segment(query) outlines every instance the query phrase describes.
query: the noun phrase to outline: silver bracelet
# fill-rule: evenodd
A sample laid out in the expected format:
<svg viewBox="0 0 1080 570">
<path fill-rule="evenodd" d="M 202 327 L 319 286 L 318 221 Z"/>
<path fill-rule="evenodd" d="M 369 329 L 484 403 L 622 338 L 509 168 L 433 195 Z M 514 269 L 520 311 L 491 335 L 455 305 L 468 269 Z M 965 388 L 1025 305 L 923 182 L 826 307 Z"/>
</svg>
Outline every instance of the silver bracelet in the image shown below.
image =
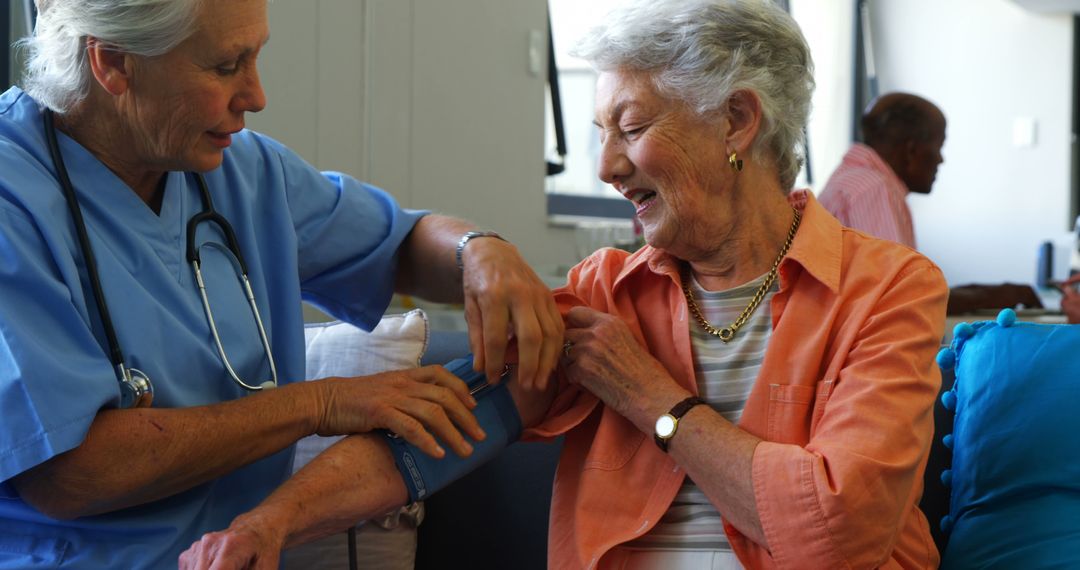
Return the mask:
<svg viewBox="0 0 1080 570">
<path fill-rule="evenodd" d="M 492 231 L 467 231 L 460 239 L 457 244 L 455 252 L 457 265 L 458 269 L 463 272 L 464 271 L 463 258 L 463 251 L 468 242 L 472 239 L 480 237 L 489 237 L 496 238 L 503 241 L 507 241 L 503 237 L 496 232 Z"/>
</svg>

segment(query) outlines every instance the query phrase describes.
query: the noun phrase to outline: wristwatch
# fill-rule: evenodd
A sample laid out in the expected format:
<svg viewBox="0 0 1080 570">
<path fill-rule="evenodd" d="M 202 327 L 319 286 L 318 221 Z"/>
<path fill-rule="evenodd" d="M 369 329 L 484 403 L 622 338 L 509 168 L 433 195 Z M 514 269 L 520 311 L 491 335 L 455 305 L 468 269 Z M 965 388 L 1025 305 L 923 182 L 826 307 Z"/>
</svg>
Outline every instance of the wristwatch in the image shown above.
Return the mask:
<svg viewBox="0 0 1080 570">
<path fill-rule="evenodd" d="M 659 448 L 666 453 L 668 449 L 668 444 L 677 432 L 679 421 L 685 414 L 698 405 L 707 403 L 699 397 L 693 396 L 685 399 L 676 404 L 669 412 L 659 417 L 656 421 L 654 431 L 654 439 Z"/>
<path fill-rule="evenodd" d="M 467 231 L 460 239 L 455 249 L 455 253 L 456 261 L 459 271 L 464 271 L 463 256 L 464 248 L 470 240 L 480 237 L 490 237 L 505 241 L 503 237 L 496 232 L 492 231 Z"/>
</svg>

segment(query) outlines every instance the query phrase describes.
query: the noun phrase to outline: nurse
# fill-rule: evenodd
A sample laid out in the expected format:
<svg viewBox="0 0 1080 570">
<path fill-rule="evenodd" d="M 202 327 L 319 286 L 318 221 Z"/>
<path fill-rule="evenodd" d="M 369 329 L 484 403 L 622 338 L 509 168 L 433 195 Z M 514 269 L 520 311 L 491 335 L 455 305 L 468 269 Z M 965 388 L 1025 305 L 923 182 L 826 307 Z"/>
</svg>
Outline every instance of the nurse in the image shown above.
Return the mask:
<svg viewBox="0 0 1080 570">
<path fill-rule="evenodd" d="M 301 298 L 361 327 L 374 327 L 395 291 L 466 305 L 472 348 L 489 375 L 502 371 L 508 326 L 520 340 L 520 377 L 547 379 L 562 346 L 562 323 L 548 291 L 511 244 L 459 220 L 401 209 L 388 194 L 343 174 L 319 172 L 281 144 L 244 128 L 244 115 L 266 105 L 255 62 L 269 36 L 265 0 L 41 0 L 23 89 L 13 87 L 0 96 L 0 568 L 174 568 L 180 552 L 207 531 L 226 527 L 235 516 L 254 507 L 288 476 L 294 441 L 309 434 L 351 434 L 389 427 L 431 455 L 470 454 L 469 441 L 485 437 L 470 411 L 474 404 L 463 383 L 440 367 L 305 383 Z"/>
</svg>

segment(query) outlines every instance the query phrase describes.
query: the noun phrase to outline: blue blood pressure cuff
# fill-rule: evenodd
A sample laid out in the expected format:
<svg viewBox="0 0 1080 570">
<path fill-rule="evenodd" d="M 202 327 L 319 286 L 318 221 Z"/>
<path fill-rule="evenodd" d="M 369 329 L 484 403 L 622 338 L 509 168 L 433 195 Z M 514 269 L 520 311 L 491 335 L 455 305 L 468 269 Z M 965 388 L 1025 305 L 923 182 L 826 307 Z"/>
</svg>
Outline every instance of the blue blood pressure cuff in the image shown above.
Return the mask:
<svg viewBox="0 0 1080 570">
<path fill-rule="evenodd" d="M 422 500 L 485 463 L 520 437 L 522 429 L 520 417 L 505 382 L 494 385 L 487 384 L 486 376 L 473 370 L 473 359 L 471 355 L 445 364 L 446 369 L 465 381 L 478 404 L 472 411 L 487 436 L 482 442 L 471 442 L 474 451 L 470 456 L 463 458 L 448 450 L 442 459 L 431 457 L 404 439 L 390 432 L 384 434 L 409 493 L 412 502 Z"/>
</svg>

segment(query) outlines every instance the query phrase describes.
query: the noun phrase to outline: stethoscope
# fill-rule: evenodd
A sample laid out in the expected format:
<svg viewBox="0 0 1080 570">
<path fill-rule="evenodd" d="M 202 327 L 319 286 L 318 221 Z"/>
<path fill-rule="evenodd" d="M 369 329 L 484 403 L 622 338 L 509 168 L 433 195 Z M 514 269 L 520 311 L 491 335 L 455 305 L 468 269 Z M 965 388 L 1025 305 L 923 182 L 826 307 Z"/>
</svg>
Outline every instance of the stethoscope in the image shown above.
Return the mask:
<svg viewBox="0 0 1080 570">
<path fill-rule="evenodd" d="M 209 326 L 220 356 L 228 373 L 237 384 L 249 391 L 258 391 L 277 387 L 277 373 L 269 342 L 248 277 L 247 267 L 230 223 L 216 211 L 203 176 L 195 172 L 204 208 L 189 219 L 187 226 L 186 258 L 192 266 Z M 205 284 L 202 275 L 200 249 L 195 247 L 195 230 L 201 222 L 211 222 L 217 225 L 225 236 L 227 245 L 250 306 L 270 368 L 272 379 L 257 385 L 249 384 L 240 378 L 229 361 L 220 338 L 206 292 Z M 73 220 L 95 300 L 102 322 L 109 347 L 111 361 L 117 374 L 121 392 L 120 408 L 147 407 L 152 405 L 154 390 L 148 375 L 140 370 L 126 366 L 115 332 L 102 289 L 95 257 L 89 240 L 79 204 L 61 155 L 55 132 L 53 113 L 47 108 L 43 114 L 49 150 Z M 222 247 L 215 243 L 207 243 L 213 246 Z"/>
</svg>

